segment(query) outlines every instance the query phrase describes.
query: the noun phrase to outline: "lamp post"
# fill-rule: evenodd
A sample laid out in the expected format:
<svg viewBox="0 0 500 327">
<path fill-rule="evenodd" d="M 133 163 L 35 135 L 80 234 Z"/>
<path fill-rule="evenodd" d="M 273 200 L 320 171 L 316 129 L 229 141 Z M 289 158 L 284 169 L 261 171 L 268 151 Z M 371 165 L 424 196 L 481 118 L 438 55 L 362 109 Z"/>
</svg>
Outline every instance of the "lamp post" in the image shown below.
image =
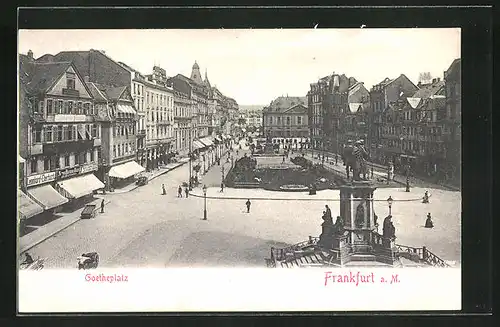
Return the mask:
<svg viewBox="0 0 500 327">
<path fill-rule="evenodd" d="M 391 196 L 389 196 L 389 198 L 387 200 L 389 208 L 389 215 L 392 215 L 391 209 L 392 207 L 393 200 Z"/>
<path fill-rule="evenodd" d="M 206 197 L 207 189 L 206 185 L 203 186 L 204 202 L 204 213 L 203 220 L 207 220 L 207 202 Z"/>
</svg>

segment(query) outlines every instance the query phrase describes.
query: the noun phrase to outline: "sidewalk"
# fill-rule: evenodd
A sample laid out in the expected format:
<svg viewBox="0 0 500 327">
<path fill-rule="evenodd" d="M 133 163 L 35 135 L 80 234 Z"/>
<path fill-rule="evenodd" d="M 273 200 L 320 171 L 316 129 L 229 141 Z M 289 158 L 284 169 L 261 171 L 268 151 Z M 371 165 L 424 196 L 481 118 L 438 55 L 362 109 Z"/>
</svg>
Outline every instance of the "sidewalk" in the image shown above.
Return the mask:
<svg viewBox="0 0 500 327">
<path fill-rule="evenodd" d="M 83 208 L 82 208 L 70 213 L 58 213 L 61 217 L 49 223 L 39 227 L 38 229 L 24 236 L 19 238 L 19 244 L 20 254 L 30 249 L 63 230 L 80 220 L 80 215 Z M 183 158 L 178 162 L 169 164 L 159 170 L 150 173 L 149 178 L 150 180 L 155 178 L 188 162 L 189 158 Z M 113 192 L 107 192 L 105 195 L 129 192 L 138 187 L 135 183 L 120 190 Z M 97 198 L 89 204 L 95 204 L 98 216 L 100 209 L 100 203 L 103 199 Z M 111 201 L 106 201 L 105 205 L 109 204 Z"/>
<path fill-rule="evenodd" d="M 83 207 L 73 212 L 67 213 L 60 213 L 56 214 L 63 216 L 45 225 L 38 227 L 38 229 L 24 236 L 19 238 L 19 244 L 20 254 L 32 248 L 47 239 L 67 228 L 75 223 L 80 220 L 80 215 L 83 209 Z M 96 204 L 96 215 L 98 215 L 100 211 L 100 204 L 103 199 L 95 198 L 97 199 L 87 204 Z M 106 205 L 110 203 L 110 201 L 104 203 Z"/>
<path fill-rule="evenodd" d="M 437 183 L 433 180 L 419 176 L 410 176 L 410 183 L 412 184 L 416 182 L 421 183 L 425 183 L 442 187 L 446 188 L 453 191 L 460 191 L 459 187 L 453 185 L 441 183 Z M 374 167 L 374 175 L 380 176 L 386 178 L 387 176 L 387 171 L 388 167 L 383 165 L 371 162 L 367 162 L 367 165 Z M 318 154 L 323 153 L 325 154 L 325 166 L 330 160 L 335 158 L 335 154 L 327 151 L 314 150 L 314 156 L 316 157 Z M 406 176 L 395 172 L 393 180 L 394 182 L 402 185 L 406 185 Z M 305 155 L 311 158 L 311 151 L 309 148 L 305 154 Z M 338 165 L 343 167 L 342 160 L 339 154 Z M 320 163 L 323 160 L 314 158 L 315 161 Z M 345 174 L 345 169 L 344 167 L 342 173 Z"/>
<path fill-rule="evenodd" d="M 153 171 L 141 173 L 145 176 L 147 176 L 149 181 L 150 181 L 174 169 L 183 165 L 189 161 L 189 158 L 182 158 L 177 162 L 168 164 L 158 169 L 153 170 Z M 132 183 L 120 189 L 116 189 L 112 192 L 107 192 L 106 195 L 120 194 L 129 192 L 139 187 L 139 186 L 134 183 Z"/>
</svg>

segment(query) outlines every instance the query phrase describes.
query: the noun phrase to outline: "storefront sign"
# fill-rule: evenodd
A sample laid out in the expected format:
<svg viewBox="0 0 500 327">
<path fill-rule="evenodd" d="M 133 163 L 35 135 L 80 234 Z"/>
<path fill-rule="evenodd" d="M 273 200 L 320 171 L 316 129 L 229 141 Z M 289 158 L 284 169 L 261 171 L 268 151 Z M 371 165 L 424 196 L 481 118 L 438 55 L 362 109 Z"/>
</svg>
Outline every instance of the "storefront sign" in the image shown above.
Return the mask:
<svg viewBox="0 0 500 327">
<path fill-rule="evenodd" d="M 97 163 L 90 163 L 92 164 L 88 164 L 81 167 L 81 172 L 82 174 L 98 170 L 98 167 Z"/>
<path fill-rule="evenodd" d="M 59 171 L 59 179 L 64 179 L 72 176 L 77 175 L 80 173 L 81 169 L 80 167 L 75 167 L 71 168 Z"/>
<path fill-rule="evenodd" d="M 40 174 L 29 176 L 27 178 L 27 187 L 50 182 L 55 180 L 56 178 L 56 172 L 49 172 L 47 173 Z"/>
</svg>

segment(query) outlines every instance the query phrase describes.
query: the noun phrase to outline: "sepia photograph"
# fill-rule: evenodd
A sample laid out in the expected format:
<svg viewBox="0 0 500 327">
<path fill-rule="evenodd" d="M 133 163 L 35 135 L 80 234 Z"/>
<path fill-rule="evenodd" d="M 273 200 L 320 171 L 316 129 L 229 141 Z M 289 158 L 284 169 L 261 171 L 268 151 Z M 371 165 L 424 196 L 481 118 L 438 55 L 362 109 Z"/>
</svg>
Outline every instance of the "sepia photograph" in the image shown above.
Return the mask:
<svg viewBox="0 0 500 327">
<path fill-rule="evenodd" d="M 313 27 L 308 29 L 242 29 L 18 30 L 18 263 L 19 311 L 27 312 L 108 311 L 122 311 L 284 310 L 379 310 L 384 307 L 416 310 L 436 308 L 460 309 L 461 265 L 461 37 L 459 28 L 335 29 Z M 262 298 L 273 289 L 287 299 L 278 304 Z M 336 289 L 351 295 L 328 304 L 326 300 Z M 135 299 L 142 298 L 146 287 L 161 304 Z M 359 298 L 374 297 L 384 298 L 368 307 Z M 403 301 L 400 294 L 411 291 L 417 295 Z M 313 297 L 306 306 L 296 298 Z M 440 293 L 429 299 L 430 292 Z"/>
</svg>

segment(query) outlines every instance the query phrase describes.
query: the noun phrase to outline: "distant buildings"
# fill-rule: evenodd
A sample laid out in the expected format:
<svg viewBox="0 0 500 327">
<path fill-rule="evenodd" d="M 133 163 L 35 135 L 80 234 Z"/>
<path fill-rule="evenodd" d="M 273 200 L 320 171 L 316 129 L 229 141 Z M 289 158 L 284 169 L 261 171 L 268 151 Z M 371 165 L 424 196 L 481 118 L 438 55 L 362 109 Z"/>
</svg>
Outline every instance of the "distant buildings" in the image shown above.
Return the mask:
<svg viewBox="0 0 500 327">
<path fill-rule="evenodd" d="M 279 143 L 297 148 L 305 145 L 308 141 L 309 132 L 308 119 L 307 99 L 304 97 L 287 97 L 278 97 L 262 110 L 263 120 L 263 133 L 264 137 L 272 139 L 274 143 Z"/>
</svg>

